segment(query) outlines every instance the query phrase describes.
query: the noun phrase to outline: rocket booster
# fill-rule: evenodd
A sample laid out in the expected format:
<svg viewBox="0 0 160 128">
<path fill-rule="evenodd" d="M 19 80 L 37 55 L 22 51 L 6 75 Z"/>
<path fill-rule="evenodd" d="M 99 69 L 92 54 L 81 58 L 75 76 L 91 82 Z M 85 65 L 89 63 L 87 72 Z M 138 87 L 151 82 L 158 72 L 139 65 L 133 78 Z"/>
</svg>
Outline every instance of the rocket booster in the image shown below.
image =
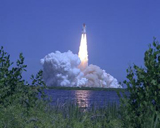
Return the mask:
<svg viewBox="0 0 160 128">
<path fill-rule="evenodd" d="M 85 23 L 83 24 L 82 33 L 85 34 L 86 34 L 86 27 Z"/>
</svg>

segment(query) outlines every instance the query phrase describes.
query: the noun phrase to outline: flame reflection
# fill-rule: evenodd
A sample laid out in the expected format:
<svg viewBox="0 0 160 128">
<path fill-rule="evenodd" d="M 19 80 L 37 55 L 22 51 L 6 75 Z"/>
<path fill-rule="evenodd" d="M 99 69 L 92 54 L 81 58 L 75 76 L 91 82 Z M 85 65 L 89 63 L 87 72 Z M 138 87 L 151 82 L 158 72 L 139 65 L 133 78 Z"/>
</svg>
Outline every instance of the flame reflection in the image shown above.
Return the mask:
<svg viewBox="0 0 160 128">
<path fill-rule="evenodd" d="M 82 108 L 88 108 L 90 103 L 91 91 L 83 90 L 78 90 L 74 92 L 76 93 L 75 94 L 78 106 Z"/>
</svg>

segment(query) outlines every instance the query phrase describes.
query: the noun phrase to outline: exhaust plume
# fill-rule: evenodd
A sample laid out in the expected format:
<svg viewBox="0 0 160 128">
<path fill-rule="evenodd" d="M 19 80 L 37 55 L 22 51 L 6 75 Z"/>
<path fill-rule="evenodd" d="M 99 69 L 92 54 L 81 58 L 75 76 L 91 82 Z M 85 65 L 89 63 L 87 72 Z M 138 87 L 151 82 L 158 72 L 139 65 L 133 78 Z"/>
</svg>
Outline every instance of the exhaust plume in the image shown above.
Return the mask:
<svg viewBox="0 0 160 128">
<path fill-rule="evenodd" d="M 84 23 L 83 27 L 80 44 L 79 51 L 78 55 L 74 54 L 70 51 L 62 53 L 58 51 L 54 52 L 56 53 L 51 53 L 47 55 L 42 59 L 41 58 L 41 63 L 43 67 L 43 78 L 47 86 L 60 86 L 79 87 L 93 87 L 112 88 L 122 88 L 122 86 L 118 84 L 118 81 L 114 77 L 107 73 L 99 67 L 91 64 L 88 67 L 88 57 L 87 44 L 86 27 Z"/>
<path fill-rule="evenodd" d="M 87 43 L 86 28 L 85 24 L 84 23 L 83 28 L 81 38 L 80 44 L 79 51 L 78 55 L 81 61 L 80 65 L 78 66 L 81 70 L 82 72 L 88 65 L 88 58 Z"/>
</svg>

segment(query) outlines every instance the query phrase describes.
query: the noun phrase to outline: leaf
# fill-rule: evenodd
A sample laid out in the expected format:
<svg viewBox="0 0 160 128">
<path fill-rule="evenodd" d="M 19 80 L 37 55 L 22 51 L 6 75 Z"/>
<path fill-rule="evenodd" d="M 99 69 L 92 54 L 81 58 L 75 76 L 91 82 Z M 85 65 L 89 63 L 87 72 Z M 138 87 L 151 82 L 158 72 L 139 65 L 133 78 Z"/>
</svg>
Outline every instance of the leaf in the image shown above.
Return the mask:
<svg viewBox="0 0 160 128">
<path fill-rule="evenodd" d="M 157 81 L 153 79 L 151 82 L 152 85 L 157 85 Z"/>
</svg>

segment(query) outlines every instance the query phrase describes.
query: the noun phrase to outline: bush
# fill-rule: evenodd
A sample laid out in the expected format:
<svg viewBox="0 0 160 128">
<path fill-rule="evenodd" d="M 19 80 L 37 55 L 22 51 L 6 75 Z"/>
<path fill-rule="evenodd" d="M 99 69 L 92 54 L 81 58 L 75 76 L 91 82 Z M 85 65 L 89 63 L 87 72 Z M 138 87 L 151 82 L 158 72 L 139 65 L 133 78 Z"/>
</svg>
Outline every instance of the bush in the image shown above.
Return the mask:
<svg viewBox="0 0 160 128">
<path fill-rule="evenodd" d="M 159 128 L 160 126 L 160 46 L 158 42 L 154 38 L 153 45 L 153 46 L 149 45 L 149 49 L 145 52 L 144 61 L 144 67 L 138 67 L 138 66 L 134 64 L 133 67 L 129 67 L 129 69 L 127 69 L 127 79 L 129 79 L 123 82 L 127 85 L 127 90 L 129 93 L 129 98 L 124 93 L 124 98 L 121 99 L 121 107 L 124 111 L 122 115 L 123 123 L 124 127 L 130 127 L 128 126 L 135 128 L 147 127 L 152 128 Z"/>
<path fill-rule="evenodd" d="M 22 73 L 27 70 L 26 69 L 27 65 L 24 65 L 24 58 L 22 53 L 20 53 L 19 58 L 16 63 L 16 65 L 17 66 L 13 67 L 13 62 L 10 61 L 10 55 L 6 52 L 4 51 L 3 47 L 1 47 L 0 52 L 0 106 L 5 106 L 5 107 L 14 103 L 14 104 L 18 103 L 27 108 L 27 109 L 36 105 L 36 103 L 38 100 L 38 95 L 41 94 L 42 98 L 44 95 L 42 87 L 45 87 L 45 85 L 43 81 L 42 80 L 42 71 L 39 71 L 35 78 L 33 75 L 31 76 L 32 82 L 32 86 L 31 86 L 23 79 L 22 78 Z"/>
</svg>

